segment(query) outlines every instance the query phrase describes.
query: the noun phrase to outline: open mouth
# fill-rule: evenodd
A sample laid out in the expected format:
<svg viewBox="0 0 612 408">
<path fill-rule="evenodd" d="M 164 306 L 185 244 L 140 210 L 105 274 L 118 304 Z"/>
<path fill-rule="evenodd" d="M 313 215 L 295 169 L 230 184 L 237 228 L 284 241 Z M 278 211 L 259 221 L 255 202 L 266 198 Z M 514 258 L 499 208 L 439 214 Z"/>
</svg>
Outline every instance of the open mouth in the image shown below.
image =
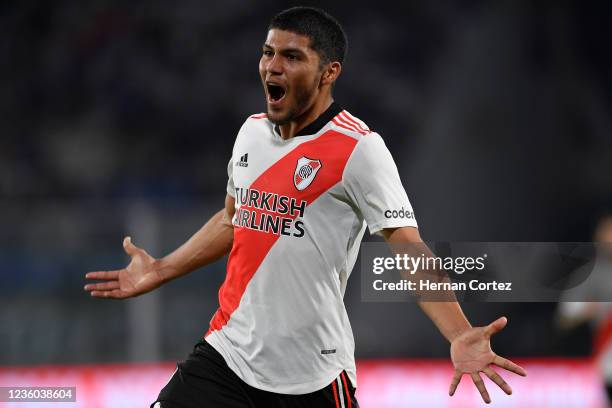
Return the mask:
<svg viewBox="0 0 612 408">
<path fill-rule="evenodd" d="M 286 92 L 284 88 L 280 85 L 271 83 L 266 83 L 269 100 L 271 103 L 278 102 L 285 96 Z"/>
</svg>

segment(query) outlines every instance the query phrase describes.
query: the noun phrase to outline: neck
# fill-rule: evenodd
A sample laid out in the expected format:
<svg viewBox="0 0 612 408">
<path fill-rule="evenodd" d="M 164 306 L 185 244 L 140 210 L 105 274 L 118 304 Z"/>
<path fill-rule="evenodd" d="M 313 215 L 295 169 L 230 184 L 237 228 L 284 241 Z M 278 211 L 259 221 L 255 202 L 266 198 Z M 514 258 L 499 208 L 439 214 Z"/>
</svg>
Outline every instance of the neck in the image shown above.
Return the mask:
<svg viewBox="0 0 612 408">
<path fill-rule="evenodd" d="M 333 102 L 331 95 L 326 96 L 328 97 L 318 99 L 314 104 L 299 116 L 287 123 L 279 126 L 281 137 L 286 140 L 293 137 L 301 130 L 317 119 L 322 113 L 326 111 Z"/>
</svg>

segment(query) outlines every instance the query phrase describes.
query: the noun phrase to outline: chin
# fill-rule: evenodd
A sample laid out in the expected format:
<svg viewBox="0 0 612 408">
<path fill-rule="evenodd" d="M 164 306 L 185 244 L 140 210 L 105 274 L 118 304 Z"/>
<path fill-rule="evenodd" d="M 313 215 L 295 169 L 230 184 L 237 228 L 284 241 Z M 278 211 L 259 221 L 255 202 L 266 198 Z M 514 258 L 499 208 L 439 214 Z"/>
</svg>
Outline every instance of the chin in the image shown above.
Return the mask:
<svg viewBox="0 0 612 408">
<path fill-rule="evenodd" d="M 283 125 L 287 123 L 291 120 L 291 116 L 289 113 L 275 112 L 274 112 L 269 109 L 268 108 L 267 115 L 269 120 L 276 125 Z"/>
</svg>

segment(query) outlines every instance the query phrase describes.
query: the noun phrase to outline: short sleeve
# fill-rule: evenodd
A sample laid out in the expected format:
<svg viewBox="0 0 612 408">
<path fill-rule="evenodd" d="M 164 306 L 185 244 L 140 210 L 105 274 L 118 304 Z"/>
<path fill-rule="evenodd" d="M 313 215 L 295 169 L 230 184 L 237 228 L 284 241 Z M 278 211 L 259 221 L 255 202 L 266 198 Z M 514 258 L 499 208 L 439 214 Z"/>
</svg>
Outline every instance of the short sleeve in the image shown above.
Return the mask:
<svg viewBox="0 0 612 408">
<path fill-rule="evenodd" d="M 392 228 L 408 226 L 417 227 L 415 216 L 410 202 L 401 182 L 397 168 L 392 156 L 379 134 L 372 133 L 361 138 L 351 155 L 344 170 L 343 181 L 348 198 L 357 208 L 367 223 L 370 233 L 374 234 L 385 228 Z"/>
<path fill-rule="evenodd" d="M 226 191 L 230 196 L 235 198 L 235 192 L 233 176 L 233 158 L 230 158 L 229 162 L 227 166 L 228 179 Z"/>
<path fill-rule="evenodd" d="M 232 151 L 232 156 L 229 161 L 227 167 L 227 171 L 228 179 L 227 184 L 226 191 L 231 197 L 235 198 L 235 187 L 233 175 L 234 163 L 234 158 L 236 155 L 236 146 L 239 142 L 239 140 L 244 132 L 245 128 L 251 117 L 248 117 L 242 125 L 237 134 Z"/>
</svg>

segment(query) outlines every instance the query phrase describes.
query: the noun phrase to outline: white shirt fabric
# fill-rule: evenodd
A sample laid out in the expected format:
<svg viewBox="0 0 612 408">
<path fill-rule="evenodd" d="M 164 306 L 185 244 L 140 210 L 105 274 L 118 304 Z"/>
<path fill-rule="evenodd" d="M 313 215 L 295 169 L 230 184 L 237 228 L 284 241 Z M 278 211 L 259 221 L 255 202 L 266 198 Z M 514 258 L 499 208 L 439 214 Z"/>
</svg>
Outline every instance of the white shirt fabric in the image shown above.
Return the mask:
<svg viewBox="0 0 612 408">
<path fill-rule="evenodd" d="M 305 394 L 324 388 L 345 369 L 353 385 L 357 385 L 352 331 L 343 300 L 347 282 L 355 262 L 366 223 L 372 235 L 387 227 L 418 226 L 391 155 L 380 135 L 369 130 L 366 124 L 334 104 L 315 123 L 315 132 L 283 140 L 265 114 L 250 116 L 239 130 L 228 167 L 227 193 L 235 198 L 234 241 L 228 262 L 226 279 L 219 292 L 220 307 L 213 317 L 205 338 L 224 358 L 230 368 L 246 383 L 259 389 L 284 394 Z"/>
</svg>

